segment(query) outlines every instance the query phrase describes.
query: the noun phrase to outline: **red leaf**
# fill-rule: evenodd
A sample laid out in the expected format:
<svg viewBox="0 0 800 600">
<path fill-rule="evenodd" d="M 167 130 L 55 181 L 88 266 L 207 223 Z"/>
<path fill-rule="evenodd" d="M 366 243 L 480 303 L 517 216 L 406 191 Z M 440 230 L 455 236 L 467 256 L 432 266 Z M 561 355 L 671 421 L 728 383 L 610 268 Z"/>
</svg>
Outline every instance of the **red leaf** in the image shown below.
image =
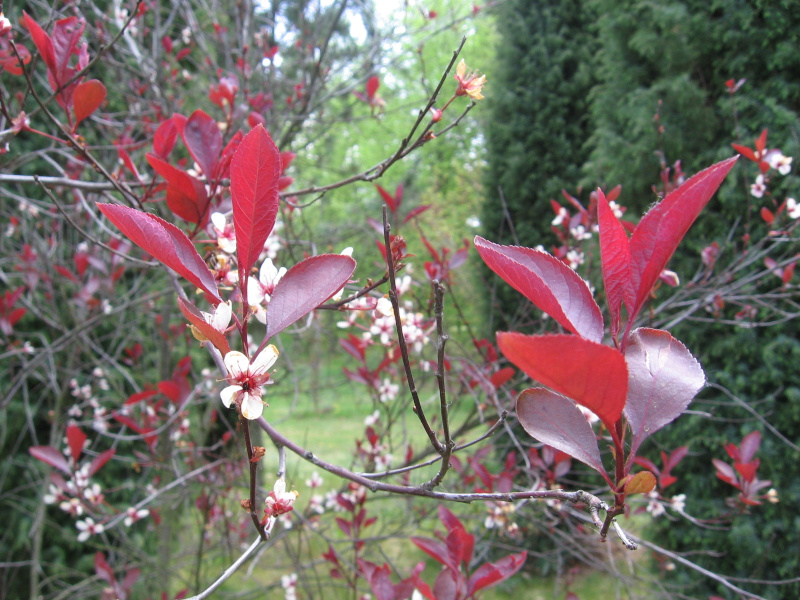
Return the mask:
<svg viewBox="0 0 800 600">
<path fill-rule="evenodd" d="M 148 153 L 145 158 L 157 173 L 167 180 L 167 202 L 168 206 L 176 216 L 191 223 L 195 223 L 202 227 L 209 221 L 209 202 L 204 184 L 185 172 L 164 161 L 153 154 Z"/>
<path fill-rule="evenodd" d="M 357 562 L 360 572 L 369 584 L 376 599 L 377 600 L 395 600 L 395 592 L 394 587 L 391 582 L 391 571 L 387 564 L 382 567 L 368 561 L 359 558 Z"/>
<path fill-rule="evenodd" d="M 336 517 L 335 520 L 340 529 L 344 534 L 345 536 L 350 537 L 352 536 L 352 526 L 351 522 L 340 517 Z"/>
<path fill-rule="evenodd" d="M 490 377 L 490 381 L 495 388 L 499 388 L 510 380 L 514 376 L 516 372 L 512 367 L 506 367 L 496 372 Z"/>
<path fill-rule="evenodd" d="M 191 303 L 179 297 L 178 302 L 179 308 L 187 320 L 221 352 L 224 357 L 230 350 L 229 344 L 225 335 L 207 322 L 199 310 Z"/>
<path fill-rule="evenodd" d="M 187 119 L 182 131 L 182 137 L 190 153 L 209 181 L 214 178 L 222 147 L 222 135 L 215 120 L 203 111 L 198 109 Z"/>
<path fill-rule="evenodd" d="M 642 328 L 631 332 L 624 352 L 629 374 L 628 396 L 624 411 L 632 431 L 630 455 L 635 456 L 637 450 L 644 439 L 678 417 L 705 384 L 705 376 L 700 365 L 683 344 L 674 338 L 666 331 Z"/>
<path fill-rule="evenodd" d="M 178 132 L 178 128 L 173 117 L 161 123 L 154 134 L 153 144 L 153 148 L 156 156 L 165 160 L 171 152 L 176 142 Z"/>
<path fill-rule="evenodd" d="M 734 467 L 741 476 L 743 480 L 749 482 L 753 481 L 760 463 L 760 461 L 756 460 L 755 461 L 746 463 L 735 463 Z"/>
<path fill-rule="evenodd" d="M 415 208 L 410 211 L 403 220 L 403 224 L 408 222 L 422 213 L 430 209 L 432 205 L 422 205 Z"/>
<path fill-rule="evenodd" d="M 644 216 L 634 231 L 629 243 L 631 260 L 631 279 L 636 301 L 629 315 L 630 324 L 649 296 L 653 286 L 677 247 L 698 215 L 716 191 L 739 157 L 733 157 L 714 165 L 695 175 L 667 196 Z"/>
<path fill-rule="evenodd" d="M 404 192 L 404 187 L 402 183 L 399 183 L 396 187 L 394 196 L 395 200 L 395 205 L 396 209 L 399 209 L 402 203 Z"/>
<path fill-rule="evenodd" d="M 716 469 L 716 473 L 717 477 L 730 484 L 738 487 L 736 473 L 730 465 L 718 459 L 714 458 L 711 460 Z"/>
<path fill-rule="evenodd" d="M 511 577 L 519 571 L 525 563 L 528 553 L 524 551 L 520 553 L 508 555 L 494 563 L 487 563 L 483 565 L 474 572 L 470 578 L 468 584 L 467 597 L 471 597 L 475 593 L 504 581 Z"/>
<path fill-rule="evenodd" d="M 771 225 L 774 221 L 775 217 L 773 213 L 766 207 L 762 207 L 760 211 L 760 216 L 767 224 Z"/>
<path fill-rule="evenodd" d="M 735 150 L 740 154 L 749 160 L 757 163 L 760 161 L 756 157 L 754 151 L 748 147 L 742 146 L 738 144 L 731 144 L 734 150 Z"/>
<path fill-rule="evenodd" d="M 87 439 L 86 434 L 81 431 L 76 425 L 69 425 L 66 429 L 66 435 L 70 449 L 70 453 L 74 463 L 77 464 L 83 451 L 84 444 Z"/>
<path fill-rule="evenodd" d="M 368 99 L 372 100 L 375 96 L 380 84 L 379 76 L 374 75 L 369 78 L 366 84 L 366 92 Z"/>
<path fill-rule="evenodd" d="M 602 191 L 598 189 L 598 216 L 602 269 L 606 296 L 612 321 L 611 328 L 612 337 L 616 339 L 620 328 L 621 310 L 623 302 L 627 307 L 630 314 L 635 302 L 635 296 L 630 277 L 630 257 L 629 242 L 624 228 L 612 210 Z"/>
<path fill-rule="evenodd" d="M 112 448 L 101 453 L 92 460 L 89 467 L 88 472 L 89 477 L 93 476 L 96 473 L 113 457 L 116 449 Z"/>
<path fill-rule="evenodd" d="M 682 446 L 675 449 L 669 456 L 666 460 L 663 460 L 664 472 L 667 473 L 677 466 L 681 461 L 688 453 L 688 446 Z"/>
<path fill-rule="evenodd" d="M 159 393 L 155 390 L 144 390 L 144 391 L 132 394 L 126 401 L 124 404 L 127 405 L 134 404 L 142 401 L 154 396 Z"/>
<path fill-rule="evenodd" d="M 278 149 L 265 129 L 259 125 L 248 133 L 240 143 L 231 161 L 230 169 L 234 227 L 236 231 L 239 278 L 246 301 L 247 275 L 261 253 L 265 242 L 274 226 L 279 206 L 278 187 L 282 166 Z"/>
<path fill-rule="evenodd" d="M 173 381 L 166 380 L 158 383 L 157 388 L 161 394 L 165 396 L 174 403 L 179 402 L 181 390 L 177 383 Z"/>
<path fill-rule="evenodd" d="M 445 545 L 438 541 L 426 538 L 414 537 L 408 538 L 420 549 L 441 564 L 455 571 L 458 571 L 458 565 L 453 563 Z"/>
<path fill-rule="evenodd" d="M 356 263 L 351 257 L 340 255 L 321 255 L 308 258 L 295 265 L 284 275 L 276 286 L 266 309 L 267 327 L 266 338 L 271 338 L 310 312 L 333 296 L 337 291 L 343 287 L 354 271 Z"/>
<path fill-rule="evenodd" d="M 55 54 L 52 40 L 46 32 L 39 26 L 37 22 L 33 19 L 23 10 L 23 17 L 24 25 L 28 30 L 31 36 L 33 42 L 40 54 L 49 71 L 56 72 L 57 68 L 55 58 Z"/>
<path fill-rule="evenodd" d="M 751 462 L 760 445 L 761 435 L 759 431 L 755 430 L 743 438 L 739 448 L 739 461 L 745 463 Z"/>
<path fill-rule="evenodd" d="M 192 243 L 180 229 L 156 216 L 123 206 L 98 203 L 98 209 L 132 241 L 165 265 L 210 295 L 216 304 L 221 301 L 214 276 L 210 271 Z"/>
<path fill-rule="evenodd" d="M 102 103 L 105 100 L 107 93 L 106 87 L 98 80 L 90 80 L 78 84 L 75 88 L 73 94 L 73 102 L 75 117 L 75 125 L 76 125 L 92 114 Z"/>
<path fill-rule="evenodd" d="M 29 448 L 29 453 L 34 457 L 58 469 L 66 474 L 71 475 L 69 464 L 61 452 L 50 446 L 35 446 Z"/>
<path fill-rule="evenodd" d="M 393 196 L 386 191 L 382 186 L 376 184 L 376 188 L 379 193 L 389 209 L 393 213 L 395 213 L 397 208 L 395 204 L 395 200 Z"/>
<path fill-rule="evenodd" d="M 510 361 L 531 377 L 584 406 L 596 414 L 610 431 L 614 432 L 613 425 L 620 417 L 628 390 L 628 372 L 623 355 L 614 348 L 571 335 L 557 335 L 529 336 L 517 333 L 497 332 L 498 347 Z"/>
<path fill-rule="evenodd" d="M 563 452 L 591 467 L 600 473 L 605 475 L 595 433 L 586 418 L 573 401 L 561 395 L 543 388 L 531 388 L 522 392 L 517 400 L 516 406 L 517 418 L 526 432 L 534 438 Z"/>
<path fill-rule="evenodd" d="M 532 249 L 514 246 L 502 246 L 476 236 L 474 241 L 476 249 L 488 266 L 506 282 L 524 295 L 539 308 L 551 316 L 562 326 L 588 340 L 598 342 L 603 338 L 604 328 L 601 312 L 586 282 L 565 264 L 548 253 Z"/>
<path fill-rule="evenodd" d="M 116 579 L 111 568 L 108 564 L 102 552 L 98 551 L 95 555 L 94 560 L 94 564 L 96 573 L 100 579 L 113 586 L 116 582 Z"/>
<path fill-rule="evenodd" d="M 59 86 L 64 84 L 71 78 L 74 73 L 74 69 L 67 67 L 72 55 L 79 54 L 77 46 L 80 40 L 84 30 L 85 24 L 83 20 L 76 17 L 70 17 L 59 20 L 55 23 L 50 37 L 52 41 L 56 68 L 53 74 L 55 76 Z"/>
</svg>

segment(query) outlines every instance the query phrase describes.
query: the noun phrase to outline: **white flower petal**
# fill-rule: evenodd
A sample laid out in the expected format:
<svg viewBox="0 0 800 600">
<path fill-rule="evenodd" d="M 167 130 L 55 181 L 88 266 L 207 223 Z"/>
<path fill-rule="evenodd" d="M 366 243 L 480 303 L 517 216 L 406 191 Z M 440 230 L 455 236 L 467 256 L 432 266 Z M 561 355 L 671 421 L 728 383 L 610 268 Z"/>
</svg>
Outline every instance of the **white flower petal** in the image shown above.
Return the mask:
<svg viewBox="0 0 800 600">
<path fill-rule="evenodd" d="M 248 372 L 250 363 L 248 358 L 243 353 L 236 351 L 231 351 L 224 357 L 224 363 L 231 377 L 236 378 L 247 374 Z"/>
<path fill-rule="evenodd" d="M 225 216 L 221 213 L 217 212 L 213 212 L 210 216 L 210 219 L 214 227 L 221 232 L 224 231 L 226 224 L 226 220 Z"/>
<path fill-rule="evenodd" d="M 259 273 L 259 280 L 263 286 L 267 286 L 272 285 L 275 281 L 275 279 L 278 274 L 278 269 L 274 265 L 271 258 L 267 258 L 262 264 Z"/>
<path fill-rule="evenodd" d="M 263 285 L 259 281 L 252 277 L 248 277 L 247 284 L 248 303 L 252 306 L 257 306 L 263 303 L 265 297 Z"/>
<path fill-rule="evenodd" d="M 245 393 L 241 405 L 241 411 L 243 416 L 247 419 L 252 420 L 257 419 L 262 415 L 263 411 L 264 405 L 258 396 L 255 396 L 249 393 Z"/>
<path fill-rule="evenodd" d="M 275 364 L 279 356 L 279 350 L 273 345 L 269 345 L 256 357 L 250 369 L 251 373 L 259 375 L 263 374 Z"/>
<path fill-rule="evenodd" d="M 223 404 L 226 408 L 230 408 L 233 403 L 237 393 L 241 391 L 242 387 L 238 385 L 232 385 L 225 388 L 220 392 L 220 396 Z"/>
<path fill-rule="evenodd" d="M 228 326 L 232 317 L 232 310 L 231 301 L 223 302 L 218 305 L 213 314 L 210 324 L 217 330 L 221 332 L 225 330 Z"/>
</svg>

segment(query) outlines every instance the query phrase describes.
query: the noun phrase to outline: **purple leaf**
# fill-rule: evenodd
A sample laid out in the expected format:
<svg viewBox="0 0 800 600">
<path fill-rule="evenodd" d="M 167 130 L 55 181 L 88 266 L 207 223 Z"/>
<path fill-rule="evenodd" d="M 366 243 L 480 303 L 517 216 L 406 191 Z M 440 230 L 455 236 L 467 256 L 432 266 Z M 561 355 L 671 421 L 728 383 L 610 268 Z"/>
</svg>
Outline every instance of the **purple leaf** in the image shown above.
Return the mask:
<svg viewBox="0 0 800 600">
<path fill-rule="evenodd" d="M 337 291 L 343 287 L 354 271 L 356 263 L 351 257 L 340 255 L 320 255 L 305 259 L 291 268 L 281 279 L 277 285 L 266 308 L 267 327 L 266 338 L 271 338 L 310 312 L 333 296 Z"/>
<path fill-rule="evenodd" d="M 98 209 L 132 241 L 155 258 L 210 295 L 215 305 L 221 301 L 214 276 L 210 271 L 192 243 L 180 229 L 156 216 L 123 206 L 98 203 Z"/>
<path fill-rule="evenodd" d="M 49 465 L 58 469 L 66 474 L 71 475 L 69 464 L 63 455 L 57 449 L 50 446 L 35 446 L 29 448 L 29 453 L 34 457 Z"/>
<path fill-rule="evenodd" d="M 674 338 L 666 331 L 642 328 L 633 331 L 628 337 L 624 355 L 628 366 L 629 380 L 627 400 L 623 411 L 630 425 L 632 433 L 630 456 L 635 456 L 637 450 L 644 439 L 678 417 L 705 384 L 705 376 L 700 365 L 683 344 Z"/>
<path fill-rule="evenodd" d="M 453 563 L 447 548 L 444 544 L 436 540 L 426 538 L 414 537 L 409 538 L 417 547 L 443 565 L 455 571 L 458 571 L 458 565 Z"/>
<path fill-rule="evenodd" d="M 436 600 L 458 600 L 457 590 L 456 573 L 448 569 L 443 569 L 437 577 L 433 587 L 433 593 Z"/>
<path fill-rule="evenodd" d="M 595 433 L 582 412 L 572 400 L 545 388 L 530 388 L 522 392 L 517 401 L 516 408 L 518 420 L 527 433 L 536 439 L 569 455 L 605 475 Z"/>
<path fill-rule="evenodd" d="M 222 147 L 222 136 L 216 121 L 203 111 L 198 109 L 187 119 L 182 131 L 183 139 L 190 153 L 209 181 L 214 178 Z"/>
<path fill-rule="evenodd" d="M 489 267 L 511 286 L 524 295 L 540 309 L 547 313 L 568 330 L 590 341 L 599 342 L 603 339 L 604 327 L 601 312 L 586 282 L 564 263 L 545 252 L 523 247 L 498 245 L 476 235 L 474 242 L 477 251 Z"/>
<path fill-rule="evenodd" d="M 494 563 L 487 563 L 483 565 L 474 572 L 470 578 L 468 584 L 467 597 L 471 597 L 474 593 L 497 584 L 511 577 L 519 571 L 525 563 L 528 553 L 524 551 L 520 553 L 508 555 Z"/>
</svg>

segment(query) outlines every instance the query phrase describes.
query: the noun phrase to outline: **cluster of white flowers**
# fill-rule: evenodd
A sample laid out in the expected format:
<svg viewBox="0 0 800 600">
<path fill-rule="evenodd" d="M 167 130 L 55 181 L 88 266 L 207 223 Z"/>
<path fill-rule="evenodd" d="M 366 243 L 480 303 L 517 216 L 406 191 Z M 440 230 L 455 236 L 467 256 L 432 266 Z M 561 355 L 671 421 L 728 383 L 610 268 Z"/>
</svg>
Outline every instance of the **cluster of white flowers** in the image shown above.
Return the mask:
<svg viewBox="0 0 800 600">
<path fill-rule="evenodd" d="M 297 573 L 292 573 L 287 575 L 283 575 L 281 578 L 281 584 L 284 590 L 285 594 L 285 600 L 296 600 L 297 596 L 296 597 Z"/>
<path fill-rule="evenodd" d="M 660 495 L 657 490 L 653 490 L 645 495 L 648 499 L 648 503 L 646 507 L 646 511 L 656 517 L 666 514 L 665 503 L 660 499 Z M 686 499 L 686 494 L 680 494 L 673 497 L 669 500 L 667 505 L 673 510 L 679 513 L 683 513 L 685 509 Z"/>
<path fill-rule="evenodd" d="M 782 154 L 780 150 L 774 149 L 764 151 L 763 159 L 757 152 L 756 157 L 764 161 L 773 169 L 783 176 L 788 175 L 791 171 L 792 157 L 788 157 Z M 751 187 L 750 191 L 751 195 L 757 198 L 762 198 L 766 192 L 768 182 L 763 173 L 760 173 Z"/>
<path fill-rule="evenodd" d="M 512 537 L 519 533 L 519 528 L 516 522 L 513 521 L 513 516 L 516 511 L 516 505 L 512 503 L 505 503 L 487 502 L 488 514 L 483 522 L 486 529 L 496 529 Z"/>
</svg>

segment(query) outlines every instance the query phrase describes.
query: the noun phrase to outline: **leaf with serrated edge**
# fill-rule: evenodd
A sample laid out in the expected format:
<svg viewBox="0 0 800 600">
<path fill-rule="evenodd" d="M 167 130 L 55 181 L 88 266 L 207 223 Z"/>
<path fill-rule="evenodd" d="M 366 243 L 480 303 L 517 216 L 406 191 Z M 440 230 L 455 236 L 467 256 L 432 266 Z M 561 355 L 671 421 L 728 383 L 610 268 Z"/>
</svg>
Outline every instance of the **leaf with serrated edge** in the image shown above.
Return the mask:
<svg viewBox="0 0 800 600">
<path fill-rule="evenodd" d="M 266 339 L 271 338 L 304 316 L 329 299 L 346 284 L 355 269 L 356 263 L 351 257 L 340 255 L 320 255 L 308 258 L 293 266 L 281 279 L 275 288 L 266 309 L 267 326 Z"/>
<path fill-rule="evenodd" d="M 595 433 L 584 415 L 572 400 L 545 388 L 531 388 L 522 392 L 517 400 L 516 409 L 518 420 L 527 433 L 533 438 L 567 454 L 605 475 Z"/>
<path fill-rule="evenodd" d="M 179 228 L 156 216 L 123 206 L 98 203 L 97 208 L 132 241 L 155 258 L 210 295 L 216 305 L 221 301 L 214 277 L 190 240 Z"/>
<path fill-rule="evenodd" d="M 628 388 L 628 375 L 624 357 L 620 352 L 613 348 L 575 336 L 566 334 L 556 335 L 529 336 L 517 333 L 497 332 L 498 347 L 509 360 L 532 378 L 579 403 L 596 414 L 611 432 L 622 411 Z"/>
<path fill-rule="evenodd" d="M 621 312 L 623 302 L 627 307 L 630 314 L 635 302 L 635 296 L 630 277 L 630 254 L 628 238 L 621 223 L 611 209 L 602 190 L 598 190 L 598 218 L 600 249 L 604 287 L 612 322 L 611 326 L 612 336 L 615 340 L 620 328 Z"/>
<path fill-rule="evenodd" d="M 629 317 L 631 323 L 649 296 L 653 286 L 672 255 L 694 221 L 718 188 L 738 158 L 737 156 L 718 163 L 696 174 L 653 207 L 640 221 L 630 238 L 631 274 L 632 285 L 635 292 L 635 304 Z"/>
<path fill-rule="evenodd" d="M 247 278 L 249 272 L 261 253 L 265 242 L 274 226 L 279 206 L 278 183 L 281 173 L 282 165 L 278 149 L 263 126 L 259 125 L 246 135 L 239 145 L 231 161 L 230 170 L 234 228 L 236 233 L 239 280 L 242 292 L 246 300 Z"/>
<path fill-rule="evenodd" d="M 632 431 L 630 456 L 635 456 L 637 450 L 644 439 L 678 417 L 705 384 L 705 377 L 701 366 L 684 345 L 665 331 L 645 328 L 633 330 L 627 339 L 625 355 L 629 375 L 628 394 L 624 412 Z"/>
<path fill-rule="evenodd" d="M 604 332 L 602 314 L 586 282 L 565 264 L 546 252 L 515 246 L 503 246 L 476 236 L 474 242 L 477 251 L 489 267 L 511 286 L 524 295 L 540 309 L 548 314 L 564 327 L 582 337 L 595 342 L 602 340 Z"/>
</svg>

